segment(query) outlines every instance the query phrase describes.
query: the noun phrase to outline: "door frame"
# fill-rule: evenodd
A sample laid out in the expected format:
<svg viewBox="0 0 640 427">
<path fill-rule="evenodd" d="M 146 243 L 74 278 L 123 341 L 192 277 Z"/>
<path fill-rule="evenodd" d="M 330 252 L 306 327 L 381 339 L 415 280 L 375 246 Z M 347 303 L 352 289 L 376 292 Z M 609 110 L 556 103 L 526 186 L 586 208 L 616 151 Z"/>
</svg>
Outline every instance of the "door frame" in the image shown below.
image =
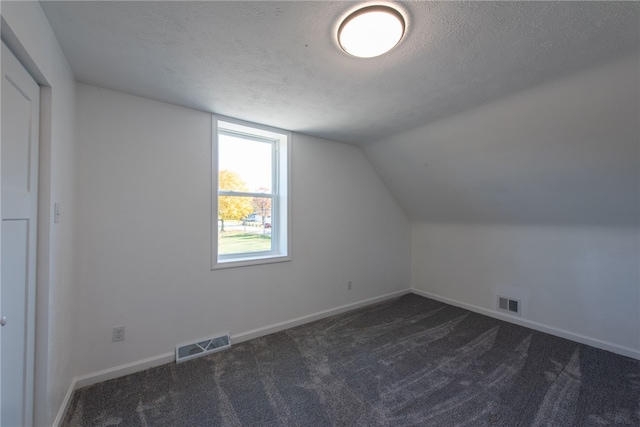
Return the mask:
<svg viewBox="0 0 640 427">
<path fill-rule="evenodd" d="M 35 321 L 35 344 L 33 409 L 32 419 L 34 425 L 46 424 L 51 417 L 48 406 L 49 366 L 50 335 L 51 299 L 51 258 L 52 250 L 51 246 L 53 226 L 52 177 L 51 149 L 52 145 L 52 87 L 27 50 L 3 17 L 0 29 L 0 37 L 39 86 L 40 90 L 39 154 L 38 175 L 38 202 L 36 270 Z"/>
<path fill-rule="evenodd" d="M 2 358 L 2 374 L 10 375 L 11 381 L 20 381 L 21 385 L 15 384 L 14 396 L 9 404 L 3 396 L 3 405 L 0 410 L 8 410 L 11 414 L 9 420 L 17 421 L 13 416 L 19 416 L 20 423 L 26 426 L 33 426 L 35 388 L 36 298 L 37 266 L 38 184 L 40 136 L 39 132 L 40 94 L 40 87 L 7 45 L 2 41 L 2 60 L 7 61 L 2 66 L 3 75 L 0 81 L 4 88 L 2 104 L 6 103 L 4 94 L 14 93 L 23 102 L 25 97 L 31 110 L 20 117 L 28 120 L 27 138 L 19 146 L 26 149 L 26 169 L 21 169 L 21 174 L 26 174 L 26 181 L 13 191 L 9 187 L 6 192 L 2 181 L 2 226 L 0 230 L 3 249 L 12 252 L 19 248 L 13 244 L 24 245 L 20 251 L 26 251 L 24 271 L 9 269 L 7 265 L 3 265 L 4 269 L 23 276 L 24 283 L 13 282 L 9 284 L 2 283 L 2 297 L 8 300 L 2 304 L 8 315 L 9 327 L 0 333 L 13 337 L 11 341 L 0 340 L 1 345 L 20 345 L 15 351 L 3 347 L 3 355 L 17 363 L 15 357 L 19 356 L 22 361 L 19 365 L 4 365 L 10 361 Z M 10 230 L 4 226 L 21 228 L 20 242 L 6 242 L 4 233 Z M 8 379 L 2 377 L 2 388 L 8 390 L 14 387 Z M 5 143 L 13 146 L 13 142 L 2 140 L 0 154 L 4 154 Z M 2 253 L 4 261 L 9 261 L 13 255 L 20 256 L 12 253 Z M 23 336 L 16 335 L 16 328 L 24 327 Z M 3 106 L 10 108 L 17 107 L 17 104 L 10 103 Z M 6 196 L 14 201 L 8 206 Z M 12 320 L 10 312 L 19 317 Z M 8 121 L 1 124 L 10 128 Z M 22 308 L 12 305 L 17 302 Z M 4 284 L 9 286 L 5 293 Z M 6 178 L 0 172 L 0 179 Z M 13 404 L 20 404 L 19 410 Z M 14 369 L 19 367 L 21 372 Z M 15 343 L 14 338 L 20 341 Z"/>
</svg>

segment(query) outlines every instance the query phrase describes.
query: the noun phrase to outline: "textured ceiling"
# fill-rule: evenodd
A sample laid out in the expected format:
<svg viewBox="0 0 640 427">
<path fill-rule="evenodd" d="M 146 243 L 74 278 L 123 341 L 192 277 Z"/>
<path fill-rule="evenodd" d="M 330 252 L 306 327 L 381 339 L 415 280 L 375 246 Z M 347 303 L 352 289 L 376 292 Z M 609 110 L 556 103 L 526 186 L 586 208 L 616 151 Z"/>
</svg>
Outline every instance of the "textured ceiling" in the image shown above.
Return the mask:
<svg viewBox="0 0 640 427">
<path fill-rule="evenodd" d="M 79 82 L 345 142 L 366 145 L 409 128 L 417 127 L 584 69 L 618 58 L 638 49 L 639 6 L 637 2 L 404 2 L 397 4 L 408 21 L 407 35 L 393 51 L 371 60 L 351 57 L 339 51 L 334 37 L 338 20 L 360 5 L 350 2 L 44 2 L 40 3 Z"/>
</svg>

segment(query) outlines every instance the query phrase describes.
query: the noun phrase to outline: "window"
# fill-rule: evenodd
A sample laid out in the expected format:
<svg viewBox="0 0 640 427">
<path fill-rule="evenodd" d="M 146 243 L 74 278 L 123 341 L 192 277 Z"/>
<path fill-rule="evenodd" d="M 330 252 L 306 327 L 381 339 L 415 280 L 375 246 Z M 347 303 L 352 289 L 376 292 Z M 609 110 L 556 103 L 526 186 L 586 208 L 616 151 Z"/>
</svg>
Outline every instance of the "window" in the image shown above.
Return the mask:
<svg viewBox="0 0 640 427">
<path fill-rule="evenodd" d="M 291 259 L 291 253 L 290 138 L 290 133 L 285 131 L 214 116 L 213 121 L 213 149 L 212 246 L 212 269 L 287 261 Z"/>
</svg>

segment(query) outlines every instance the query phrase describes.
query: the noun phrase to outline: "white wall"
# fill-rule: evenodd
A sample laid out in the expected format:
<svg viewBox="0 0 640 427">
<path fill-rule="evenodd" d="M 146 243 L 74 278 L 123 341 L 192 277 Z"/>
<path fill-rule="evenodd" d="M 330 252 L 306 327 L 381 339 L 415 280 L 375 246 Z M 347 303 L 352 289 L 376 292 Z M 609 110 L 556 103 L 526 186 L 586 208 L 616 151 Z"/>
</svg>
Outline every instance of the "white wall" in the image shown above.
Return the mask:
<svg viewBox="0 0 640 427">
<path fill-rule="evenodd" d="M 71 316 L 74 298 L 73 279 L 75 169 L 75 79 L 44 15 L 38 2 L 20 2 L 2 1 L 2 37 L 41 86 L 41 99 L 40 154 L 37 293 L 35 425 L 50 426 L 59 410 L 72 383 L 74 373 L 71 359 L 74 331 Z M 52 224 L 52 214 L 54 202 L 59 202 L 63 213 L 60 223 Z"/>
<path fill-rule="evenodd" d="M 640 357 L 640 229 L 632 227 L 511 226 L 505 225 L 450 224 L 414 224 L 412 228 L 412 286 L 416 289 L 484 309 L 495 311 L 497 294 L 523 300 L 523 319 L 599 341 L 591 344 L 636 357 Z"/>
<path fill-rule="evenodd" d="M 362 153 L 357 147 L 295 134 L 293 140 L 293 262 L 210 271 L 211 114 L 80 84 L 77 89 L 79 161 L 78 232 L 79 303 L 74 314 L 78 327 L 74 364 L 78 376 L 171 352 L 177 344 L 223 332 L 237 335 L 265 326 L 409 288 L 410 254 L 410 229 L 405 216 Z M 126 341 L 111 343 L 112 327 L 126 325 Z M 346 280 L 353 280 L 353 290 L 346 291 Z"/>
<path fill-rule="evenodd" d="M 458 115 L 420 127 L 376 143 L 365 151 L 412 221 L 412 286 L 420 291 L 495 314 L 497 292 L 525 300 L 523 320 L 536 323 L 591 344 L 640 358 L 640 129 L 637 122 L 640 115 L 640 57 L 634 55 L 535 87 Z"/>
<path fill-rule="evenodd" d="M 640 79 L 640 56 L 632 55 L 627 57 L 519 92 L 499 100 L 391 137 L 366 147 L 365 152 L 413 222 L 509 224 L 592 225 L 637 226 L 640 220 Z"/>
</svg>

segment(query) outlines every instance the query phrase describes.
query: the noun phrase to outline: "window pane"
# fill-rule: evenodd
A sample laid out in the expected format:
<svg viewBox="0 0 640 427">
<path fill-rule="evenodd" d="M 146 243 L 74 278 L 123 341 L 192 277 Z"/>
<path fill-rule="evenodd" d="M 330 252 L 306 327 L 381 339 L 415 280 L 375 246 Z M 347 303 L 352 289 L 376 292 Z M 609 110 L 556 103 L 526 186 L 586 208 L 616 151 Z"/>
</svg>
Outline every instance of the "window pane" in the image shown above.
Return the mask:
<svg viewBox="0 0 640 427">
<path fill-rule="evenodd" d="M 288 170 L 290 159 L 290 132 L 233 120 L 223 120 L 214 116 L 216 132 L 212 135 L 213 158 L 212 169 L 217 185 L 213 186 L 214 208 L 212 221 L 218 226 L 212 227 L 213 250 L 212 269 L 290 261 L 290 235 L 291 207 L 288 199 L 291 191 L 291 175 Z"/>
<path fill-rule="evenodd" d="M 272 250 L 271 198 L 259 198 L 228 196 L 218 196 L 218 254 L 222 255 L 229 254 L 237 254 L 270 251 Z"/>
<path fill-rule="evenodd" d="M 232 181 L 220 179 L 219 190 L 229 190 L 272 193 L 272 155 L 273 143 L 246 139 L 238 136 L 219 133 L 219 172 L 228 171 L 227 175 L 233 177 Z M 241 188 L 225 188 L 225 186 L 238 186 Z"/>
</svg>

